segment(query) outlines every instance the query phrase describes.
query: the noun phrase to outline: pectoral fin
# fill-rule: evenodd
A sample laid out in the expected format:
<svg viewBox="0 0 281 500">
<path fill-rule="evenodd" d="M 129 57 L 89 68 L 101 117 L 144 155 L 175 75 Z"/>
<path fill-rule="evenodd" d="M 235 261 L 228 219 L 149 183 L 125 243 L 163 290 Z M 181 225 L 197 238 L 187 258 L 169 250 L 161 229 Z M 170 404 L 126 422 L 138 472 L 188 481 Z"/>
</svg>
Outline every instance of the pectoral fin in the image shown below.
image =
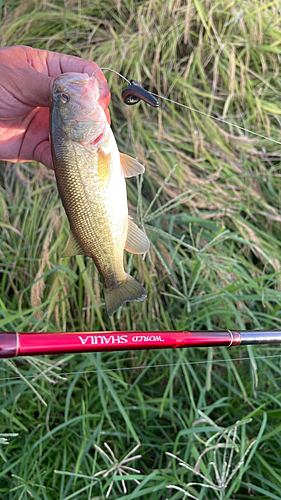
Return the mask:
<svg viewBox="0 0 281 500">
<path fill-rule="evenodd" d="M 149 249 L 150 243 L 147 237 L 144 232 L 139 229 L 129 217 L 128 222 L 128 228 L 127 239 L 125 245 L 125 250 L 132 253 L 137 254 L 141 254 L 146 253 Z"/>
<path fill-rule="evenodd" d="M 63 258 L 78 255 L 84 255 L 85 253 L 80 246 L 72 232 L 70 232 L 69 238 L 65 249 L 61 257 Z"/>
<path fill-rule="evenodd" d="M 120 157 L 121 165 L 124 175 L 127 178 L 139 175 L 145 172 L 145 167 L 141 164 L 135 159 L 127 155 L 120 153 Z"/>
</svg>

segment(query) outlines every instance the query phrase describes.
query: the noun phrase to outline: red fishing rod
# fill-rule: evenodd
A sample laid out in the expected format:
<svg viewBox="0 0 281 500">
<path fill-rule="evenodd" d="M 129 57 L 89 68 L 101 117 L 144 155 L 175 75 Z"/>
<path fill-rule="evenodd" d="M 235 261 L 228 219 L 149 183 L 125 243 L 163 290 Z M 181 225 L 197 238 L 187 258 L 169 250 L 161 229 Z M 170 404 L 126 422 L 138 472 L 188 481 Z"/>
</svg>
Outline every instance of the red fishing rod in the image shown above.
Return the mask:
<svg viewBox="0 0 281 500">
<path fill-rule="evenodd" d="M 80 353 L 110 351 L 175 348 L 206 347 L 224 346 L 231 347 L 242 345 L 250 345 L 265 344 L 269 345 L 281 343 L 281 331 L 249 331 L 227 330 L 225 331 L 158 331 L 134 332 L 130 331 L 116 332 L 84 332 L 48 333 L 30 333 L 4 332 L 0 333 L 0 358 L 10 358 L 22 356 L 53 354 Z"/>
</svg>

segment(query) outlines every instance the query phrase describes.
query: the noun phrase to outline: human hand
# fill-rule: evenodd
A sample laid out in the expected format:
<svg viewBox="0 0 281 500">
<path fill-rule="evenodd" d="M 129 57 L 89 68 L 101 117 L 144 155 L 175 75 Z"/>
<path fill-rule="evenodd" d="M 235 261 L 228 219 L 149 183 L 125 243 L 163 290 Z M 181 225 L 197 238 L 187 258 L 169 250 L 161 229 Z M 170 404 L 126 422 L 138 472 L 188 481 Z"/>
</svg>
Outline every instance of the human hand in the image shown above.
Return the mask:
<svg viewBox="0 0 281 500">
<path fill-rule="evenodd" d="M 77 57 L 24 46 L 7 47 L 0 50 L 0 159 L 15 162 L 36 160 L 53 169 L 49 136 L 49 110 L 51 94 L 55 77 L 62 73 L 71 72 L 86 73 L 90 76 L 99 65 Z M 105 78 L 101 70 L 94 74 L 99 81 L 101 89 L 99 103 L 105 111 L 109 124 L 110 120 L 109 112 L 107 108 L 110 101 L 110 92 Z"/>
</svg>

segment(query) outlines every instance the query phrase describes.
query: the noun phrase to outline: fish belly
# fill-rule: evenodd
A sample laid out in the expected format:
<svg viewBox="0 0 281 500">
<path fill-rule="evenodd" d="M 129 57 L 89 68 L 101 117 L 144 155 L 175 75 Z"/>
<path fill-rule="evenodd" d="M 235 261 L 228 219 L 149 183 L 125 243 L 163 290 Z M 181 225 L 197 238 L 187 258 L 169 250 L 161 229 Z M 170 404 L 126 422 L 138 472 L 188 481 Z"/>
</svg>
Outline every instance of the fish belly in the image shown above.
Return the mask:
<svg viewBox="0 0 281 500">
<path fill-rule="evenodd" d="M 127 201 L 125 180 L 121 167 L 118 150 L 105 155 L 102 150 L 88 151 L 80 144 L 73 143 L 68 147 L 67 156 L 63 162 L 59 161 L 56 166 L 56 174 L 59 191 L 68 217 L 71 229 L 84 253 L 93 259 L 101 275 L 105 288 L 112 288 L 125 278 L 123 263 L 123 252 L 127 235 L 128 219 Z"/>
</svg>

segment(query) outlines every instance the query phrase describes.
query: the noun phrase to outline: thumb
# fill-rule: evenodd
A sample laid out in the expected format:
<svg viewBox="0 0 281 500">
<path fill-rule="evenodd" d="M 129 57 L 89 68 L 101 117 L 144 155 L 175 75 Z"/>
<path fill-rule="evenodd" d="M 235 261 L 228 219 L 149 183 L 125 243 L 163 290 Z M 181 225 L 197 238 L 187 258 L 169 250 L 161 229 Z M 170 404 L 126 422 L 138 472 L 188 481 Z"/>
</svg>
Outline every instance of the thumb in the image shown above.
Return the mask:
<svg viewBox="0 0 281 500">
<path fill-rule="evenodd" d="M 51 151 L 50 141 L 46 139 L 37 146 L 34 152 L 34 157 L 35 161 L 37 161 L 52 169 L 54 169 Z"/>
<path fill-rule="evenodd" d="M 32 108 L 38 107 L 49 107 L 53 86 L 54 78 L 48 76 L 38 72 L 32 68 L 19 68 L 15 69 L 10 69 L 9 76 L 12 85 L 14 97 L 21 103 Z"/>
</svg>

